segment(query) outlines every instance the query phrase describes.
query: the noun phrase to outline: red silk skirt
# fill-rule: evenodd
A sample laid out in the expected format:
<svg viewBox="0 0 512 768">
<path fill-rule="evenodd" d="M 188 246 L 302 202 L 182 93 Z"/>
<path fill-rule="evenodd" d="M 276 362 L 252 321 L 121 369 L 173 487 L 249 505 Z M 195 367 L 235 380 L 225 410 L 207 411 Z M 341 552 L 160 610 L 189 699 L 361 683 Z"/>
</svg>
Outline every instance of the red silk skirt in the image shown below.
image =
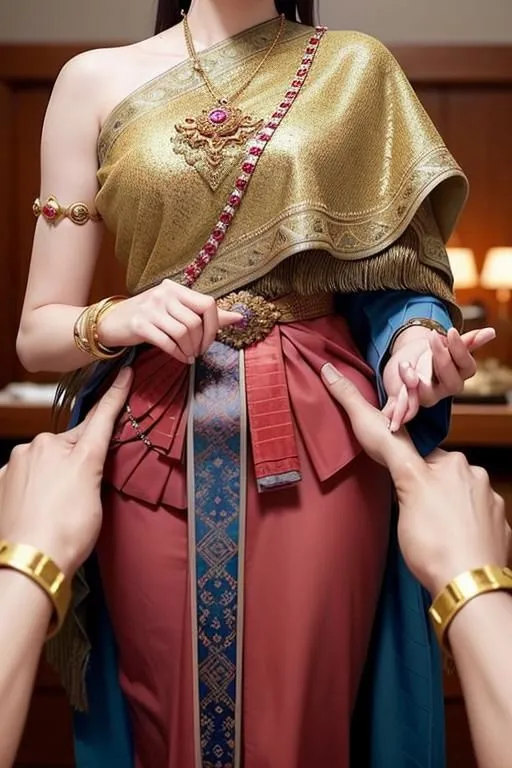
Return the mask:
<svg viewBox="0 0 512 768">
<path fill-rule="evenodd" d="M 361 452 L 344 413 L 332 399 L 318 375 L 323 364 L 329 361 L 351 379 L 370 402 L 376 402 L 373 374 L 361 358 L 341 317 L 331 317 L 276 327 L 267 339 L 245 352 L 245 366 L 249 429 L 246 519 L 242 716 L 242 768 L 348 768 L 350 719 L 364 663 L 386 558 L 391 492 L 389 475 Z M 125 419 L 118 429 L 106 470 L 105 517 L 98 550 L 104 588 L 118 646 L 120 682 L 132 715 L 137 768 L 201 768 L 194 758 L 194 687 L 185 452 L 189 377 L 187 368 L 154 349 L 138 357 L 130 404 L 132 419 Z M 300 475 L 300 482 L 259 493 L 267 478 Z"/>
</svg>

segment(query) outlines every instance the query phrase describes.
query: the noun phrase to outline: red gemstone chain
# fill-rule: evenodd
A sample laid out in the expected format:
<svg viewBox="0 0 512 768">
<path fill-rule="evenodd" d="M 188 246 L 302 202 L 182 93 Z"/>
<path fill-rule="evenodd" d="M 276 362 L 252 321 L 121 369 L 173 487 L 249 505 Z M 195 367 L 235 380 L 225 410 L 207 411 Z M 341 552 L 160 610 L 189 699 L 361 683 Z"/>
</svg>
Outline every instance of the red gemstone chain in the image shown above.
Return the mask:
<svg viewBox="0 0 512 768">
<path fill-rule="evenodd" d="M 268 144 L 293 105 L 299 94 L 309 74 L 320 43 L 328 28 L 318 25 L 313 36 L 309 40 L 303 58 L 291 85 L 288 89 L 283 100 L 266 124 L 249 142 L 246 154 L 242 163 L 241 170 L 226 204 L 217 222 L 208 239 L 193 262 L 185 268 L 183 282 L 188 287 L 192 287 L 208 265 L 215 257 L 224 239 L 244 196 L 256 167 Z"/>
</svg>

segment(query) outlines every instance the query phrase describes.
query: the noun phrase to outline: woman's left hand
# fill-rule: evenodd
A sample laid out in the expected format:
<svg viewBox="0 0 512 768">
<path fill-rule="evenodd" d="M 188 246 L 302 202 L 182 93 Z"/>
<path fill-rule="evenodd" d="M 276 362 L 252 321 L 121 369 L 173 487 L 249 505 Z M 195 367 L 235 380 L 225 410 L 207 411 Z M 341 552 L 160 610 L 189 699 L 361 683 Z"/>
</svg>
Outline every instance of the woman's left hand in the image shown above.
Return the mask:
<svg viewBox="0 0 512 768">
<path fill-rule="evenodd" d="M 431 331 L 414 327 L 403 332 L 398 338 L 390 358 L 384 370 L 383 380 L 388 399 L 383 411 L 390 421 L 392 431 L 397 431 L 402 425 L 415 417 L 420 407 L 431 407 L 443 399 L 458 394 L 463 390 L 464 382 L 476 373 L 476 365 L 472 352 L 494 339 L 496 335 L 494 329 L 488 328 L 472 331 L 462 335 L 452 328 L 445 337 L 435 331 Z"/>
</svg>

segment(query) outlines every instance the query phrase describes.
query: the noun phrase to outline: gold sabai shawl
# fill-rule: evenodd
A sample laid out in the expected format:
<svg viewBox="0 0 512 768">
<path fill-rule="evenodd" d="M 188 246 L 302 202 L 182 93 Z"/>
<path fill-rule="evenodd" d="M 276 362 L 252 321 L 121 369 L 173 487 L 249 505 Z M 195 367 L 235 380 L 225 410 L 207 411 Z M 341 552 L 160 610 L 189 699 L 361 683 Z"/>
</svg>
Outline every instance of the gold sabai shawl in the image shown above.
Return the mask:
<svg viewBox="0 0 512 768">
<path fill-rule="evenodd" d="M 452 303 L 452 279 L 444 244 L 452 232 L 467 195 L 467 180 L 445 146 L 395 59 L 381 43 L 361 33 L 329 31 L 324 36 L 303 90 L 265 150 L 234 221 L 218 253 L 194 287 L 216 297 L 252 283 L 268 297 L 294 290 L 305 293 L 325 289 L 342 292 L 384 289 L 408 289 L 433 294 Z M 244 146 L 228 146 L 216 166 L 208 162 L 203 148 L 192 148 L 175 128 L 211 105 L 211 98 L 189 60 L 169 70 L 127 97 L 109 116 L 99 137 L 100 186 L 96 205 L 108 227 L 116 234 L 118 256 L 126 266 L 128 290 L 141 291 L 167 277 L 182 281 L 183 272 L 207 239 L 233 187 L 244 153 Z M 267 120 L 278 106 L 301 61 L 312 29 L 287 21 L 282 39 L 271 58 L 238 102 L 243 111 L 256 119 Z M 247 79 L 274 38 L 278 23 L 274 20 L 251 29 L 200 54 L 203 65 L 220 92 L 232 93 Z"/>
</svg>

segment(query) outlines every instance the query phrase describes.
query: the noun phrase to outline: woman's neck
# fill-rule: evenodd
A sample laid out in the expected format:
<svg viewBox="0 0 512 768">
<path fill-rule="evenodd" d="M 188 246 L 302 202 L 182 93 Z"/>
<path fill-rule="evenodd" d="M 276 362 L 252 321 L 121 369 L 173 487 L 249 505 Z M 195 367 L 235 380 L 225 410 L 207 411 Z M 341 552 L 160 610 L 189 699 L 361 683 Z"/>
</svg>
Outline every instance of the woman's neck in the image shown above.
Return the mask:
<svg viewBox="0 0 512 768">
<path fill-rule="evenodd" d="M 208 47 L 237 34 L 251 27 L 269 20 L 277 16 L 274 0 L 193 0 L 188 18 L 193 36 L 198 48 Z"/>
</svg>

